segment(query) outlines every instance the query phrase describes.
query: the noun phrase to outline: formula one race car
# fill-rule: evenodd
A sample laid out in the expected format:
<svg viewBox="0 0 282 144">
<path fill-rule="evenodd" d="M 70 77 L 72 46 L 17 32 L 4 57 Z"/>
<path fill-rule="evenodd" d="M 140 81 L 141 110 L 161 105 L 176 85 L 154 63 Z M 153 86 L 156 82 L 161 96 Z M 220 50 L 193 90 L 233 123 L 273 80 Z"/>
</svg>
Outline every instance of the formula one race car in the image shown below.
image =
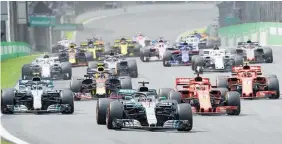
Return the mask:
<svg viewBox="0 0 282 144">
<path fill-rule="evenodd" d="M 163 60 L 163 57 L 165 52 L 168 47 L 169 46 L 165 43 L 156 43 L 158 44 L 148 46 L 144 48 L 141 49 L 140 54 L 140 60 L 144 62 L 148 62 L 154 60 L 152 61 Z"/>
<path fill-rule="evenodd" d="M 74 112 L 74 108 L 73 95 L 71 91 L 66 89 L 67 90 L 57 90 L 53 89 L 53 85 L 49 83 L 51 82 L 41 80 L 40 77 L 35 77 L 31 80 L 19 80 L 19 90 L 11 89 L 3 90 L 1 97 L 1 110 L 2 114 L 25 113 L 42 113 L 47 112 L 51 113 L 53 112 L 65 114 L 71 114 Z"/>
<path fill-rule="evenodd" d="M 71 82 L 70 81 L 70 86 L 71 90 L 75 93 L 75 100 L 88 99 L 98 98 L 103 97 L 108 97 L 112 90 L 113 91 L 114 91 L 118 89 L 128 89 L 132 88 L 131 79 L 130 77 L 120 77 L 118 78 L 114 76 L 112 76 L 110 72 L 106 72 L 103 68 L 97 68 L 97 70 L 88 70 L 86 75 L 83 76 L 86 78 L 73 78 Z"/>
<path fill-rule="evenodd" d="M 114 55 L 112 52 L 111 55 L 106 55 L 104 58 L 103 64 L 105 65 L 105 69 L 110 69 L 113 73 L 114 75 L 123 76 L 129 76 L 133 78 L 137 78 L 138 76 L 138 72 L 136 60 L 128 60 L 123 58 L 122 55 Z M 90 62 L 89 61 L 88 66 L 91 69 L 95 69 L 98 67 L 99 63 L 97 62 Z"/>
<path fill-rule="evenodd" d="M 199 37 L 198 37 L 194 35 L 190 35 L 186 37 L 184 41 L 185 42 L 189 45 L 187 46 L 190 46 L 193 50 L 198 51 L 199 49 L 199 45 L 200 41 Z"/>
<path fill-rule="evenodd" d="M 115 40 L 113 47 L 113 50 L 116 52 L 121 54 L 125 56 L 139 56 L 140 50 L 140 49 L 142 46 L 136 43 L 129 39 L 127 39 L 123 37 L 123 38 Z"/>
<path fill-rule="evenodd" d="M 203 50 L 199 56 L 194 56 L 196 57 L 192 58 L 192 70 L 198 72 L 228 72 L 232 70 L 232 66 L 238 66 L 243 65 L 243 61 L 244 63 L 242 56 L 238 55 L 233 55 L 229 53 L 224 49 L 220 49 L 216 48 L 214 50 L 210 50 L 208 49 Z"/>
<path fill-rule="evenodd" d="M 62 79 L 67 80 L 71 79 L 72 75 L 72 72 L 71 63 L 67 62 L 62 62 L 61 64 L 58 60 L 60 59 L 57 57 L 49 57 L 48 55 L 44 55 L 44 57 L 42 58 L 38 58 L 31 64 L 27 64 L 23 65 L 22 70 L 22 79 L 30 79 L 34 76 L 37 75 L 41 77 L 43 79 L 50 79 L 48 78 L 55 79 Z"/>
<path fill-rule="evenodd" d="M 132 40 L 133 42 L 138 44 L 142 46 L 143 47 L 149 46 L 151 42 L 147 37 L 140 33 L 138 33 L 138 35 L 133 37 Z"/>
<path fill-rule="evenodd" d="M 160 95 L 163 96 L 168 96 L 169 99 L 173 98 L 177 98 L 180 94 L 181 98 L 181 99 L 177 100 L 182 103 L 188 103 L 192 105 L 192 109 L 194 113 L 199 114 L 222 114 L 226 113 L 229 115 L 239 115 L 240 113 L 241 106 L 240 105 L 240 95 L 238 92 L 234 91 L 229 91 L 225 88 L 212 88 L 211 84 L 208 78 L 203 78 L 198 75 L 197 77 L 193 78 L 176 78 L 176 83 L 175 90 L 167 89 L 160 89 Z"/>
<path fill-rule="evenodd" d="M 261 67 L 259 66 L 250 66 L 246 64 L 245 66 L 237 67 L 233 67 L 232 72 L 233 73 L 231 77 L 226 77 L 222 76 L 217 78 L 217 85 L 218 87 L 227 88 L 230 90 L 234 91 L 238 91 L 243 99 L 267 98 L 272 99 L 278 99 L 280 96 L 279 82 L 276 76 L 276 75 L 263 76 L 261 73 Z"/>
<path fill-rule="evenodd" d="M 164 67 L 177 66 L 188 66 L 192 64 L 192 59 L 194 56 L 199 54 L 199 51 L 197 50 L 195 50 L 186 43 L 182 44 L 180 45 L 176 45 L 176 47 L 168 48 L 166 52 L 164 53 L 163 64 Z"/>
<path fill-rule="evenodd" d="M 60 55 L 59 56 L 59 60 L 62 62 L 67 62 L 67 61 L 71 63 L 73 67 L 74 66 L 86 66 L 88 63 L 88 61 L 93 61 L 93 53 L 88 51 L 84 49 L 86 48 L 74 48 L 76 47 L 72 45 L 70 48 L 62 50 Z"/>
<path fill-rule="evenodd" d="M 273 61 L 273 56 L 272 49 L 269 47 L 261 47 L 258 42 L 254 42 L 248 41 L 250 42 L 238 42 L 238 47 L 235 49 L 230 49 L 230 53 L 231 52 L 235 54 L 238 54 L 243 56 L 244 60 L 249 62 L 250 63 L 272 63 Z"/>
<path fill-rule="evenodd" d="M 190 131 L 193 126 L 193 121 L 192 110 L 190 105 L 185 103 L 179 104 L 174 100 L 165 100 L 161 99 L 153 92 L 148 91 L 149 89 L 145 86 L 140 86 L 138 92 L 135 92 L 131 100 L 123 100 L 113 101 L 109 104 L 108 109 L 106 113 L 107 117 L 106 118 L 106 125 L 108 129 L 120 129 L 124 128 L 141 129 L 151 129 L 149 130 L 158 129 L 176 129 L 179 131 Z"/>
<path fill-rule="evenodd" d="M 64 40 L 58 41 L 57 45 L 53 46 L 52 49 L 52 53 L 58 53 L 62 50 L 64 50 L 64 49 L 69 47 L 71 43 L 72 45 L 73 41 L 66 39 L 62 39 Z"/>
</svg>

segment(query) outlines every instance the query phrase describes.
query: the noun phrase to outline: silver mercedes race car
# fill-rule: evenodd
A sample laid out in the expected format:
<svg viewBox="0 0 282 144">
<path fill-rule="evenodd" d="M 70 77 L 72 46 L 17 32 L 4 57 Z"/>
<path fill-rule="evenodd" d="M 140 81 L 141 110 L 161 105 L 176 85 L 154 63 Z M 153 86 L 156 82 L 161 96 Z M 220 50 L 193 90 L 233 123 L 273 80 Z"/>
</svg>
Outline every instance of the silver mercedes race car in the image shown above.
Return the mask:
<svg viewBox="0 0 282 144">
<path fill-rule="evenodd" d="M 50 57 L 47 55 L 46 55 L 42 58 L 38 58 L 30 64 L 25 64 L 22 68 L 22 79 L 30 79 L 34 76 L 39 76 L 43 79 L 62 79 L 67 80 L 71 79 L 72 75 L 72 72 L 71 63 L 67 62 L 64 62 L 60 63 L 58 57 Z"/>
<path fill-rule="evenodd" d="M 150 130 L 157 129 L 176 129 L 179 131 L 190 131 L 193 126 L 193 121 L 192 110 L 190 105 L 185 103 L 180 104 L 175 100 L 171 99 L 167 99 L 164 97 L 159 97 L 155 92 L 149 91 L 148 87 L 144 86 L 145 81 L 140 83 L 144 83 L 139 87 L 138 92 L 136 92 L 132 95 L 131 99 L 127 96 L 129 98 L 124 99 L 120 99 L 110 102 L 108 109 L 106 112 L 106 125 L 108 129 L 120 129 L 124 128 L 137 129 L 146 129 Z M 179 94 L 177 99 L 180 99 L 181 95 Z M 104 101 L 99 101 L 100 105 Z"/>
<path fill-rule="evenodd" d="M 52 81 L 43 80 L 39 77 L 35 77 L 30 80 L 20 80 L 18 89 L 7 89 L 2 91 L 1 101 L 2 107 L 1 105 L 1 110 L 2 114 L 25 113 L 54 113 L 71 114 L 74 112 L 73 93 L 69 90 L 55 90 Z"/>
<path fill-rule="evenodd" d="M 243 65 L 244 61 L 242 56 L 238 55 L 234 55 L 226 51 L 226 49 L 220 49 L 216 48 L 212 50 L 208 49 L 207 49 L 200 51 L 200 55 L 198 56 L 193 56 L 192 59 L 192 70 L 198 72 L 229 72 L 231 71 L 233 66 L 238 66 Z"/>
</svg>

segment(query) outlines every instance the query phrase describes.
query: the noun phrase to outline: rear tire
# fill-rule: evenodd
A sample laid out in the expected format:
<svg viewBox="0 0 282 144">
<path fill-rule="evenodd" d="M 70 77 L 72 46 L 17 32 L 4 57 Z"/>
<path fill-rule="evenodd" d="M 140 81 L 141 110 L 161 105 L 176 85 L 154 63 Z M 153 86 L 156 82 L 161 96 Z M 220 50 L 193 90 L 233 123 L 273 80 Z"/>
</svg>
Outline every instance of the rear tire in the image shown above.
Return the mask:
<svg viewBox="0 0 282 144">
<path fill-rule="evenodd" d="M 22 71 L 22 78 L 23 80 L 31 76 L 31 66 L 30 68 L 31 64 L 25 64 L 24 66 L 23 64 Z"/>
<path fill-rule="evenodd" d="M 132 89 L 132 81 L 130 77 L 121 77 L 119 78 L 121 85 L 121 89 Z"/>
<path fill-rule="evenodd" d="M 136 60 L 128 60 L 129 73 L 132 78 L 138 78 L 138 70 Z"/>
<path fill-rule="evenodd" d="M 279 82 L 277 78 L 271 77 L 269 78 L 268 78 L 267 82 L 267 86 L 269 91 L 276 91 L 276 95 L 273 95 L 268 98 L 271 99 L 278 99 L 280 97 L 280 93 Z"/>
<path fill-rule="evenodd" d="M 170 51 L 166 51 L 163 56 L 163 61 L 162 59 L 163 63 L 163 66 L 166 67 L 171 67 L 171 64 L 169 62 L 171 59 L 172 55 Z"/>
<path fill-rule="evenodd" d="M 159 89 L 157 93 L 158 97 L 166 97 L 167 100 L 169 98 L 169 94 L 171 90 L 172 91 L 174 90 L 170 88 L 162 88 L 160 89 Z"/>
<path fill-rule="evenodd" d="M 72 77 L 72 64 L 69 62 L 63 62 L 62 65 L 62 69 L 63 79 L 66 80 L 70 80 Z M 67 73 L 68 76 L 66 76 Z"/>
<path fill-rule="evenodd" d="M 238 92 L 234 91 L 230 91 L 226 93 L 226 98 L 227 104 L 225 105 L 230 106 L 236 106 L 239 108 L 235 110 L 227 110 L 227 115 L 239 115 L 241 111 L 240 95 Z"/>
<path fill-rule="evenodd" d="M 181 97 L 182 94 L 180 92 L 174 91 L 170 91 L 169 95 L 169 99 L 172 100 L 174 100 L 178 102 L 176 103 L 181 103 L 182 100 L 181 99 L 182 95 Z"/>
</svg>

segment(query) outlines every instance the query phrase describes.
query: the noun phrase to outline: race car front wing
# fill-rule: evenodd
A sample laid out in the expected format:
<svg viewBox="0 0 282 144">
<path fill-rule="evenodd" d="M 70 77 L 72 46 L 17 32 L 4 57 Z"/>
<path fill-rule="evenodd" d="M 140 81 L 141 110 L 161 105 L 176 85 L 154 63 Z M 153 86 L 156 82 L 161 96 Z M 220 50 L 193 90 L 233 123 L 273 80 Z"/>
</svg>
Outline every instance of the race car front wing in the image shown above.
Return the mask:
<svg viewBox="0 0 282 144">
<path fill-rule="evenodd" d="M 186 128 L 191 127 L 190 122 L 187 120 L 169 120 L 164 123 L 163 126 L 158 126 L 155 124 L 149 124 L 149 126 L 142 126 L 140 122 L 138 120 L 132 119 L 115 119 L 117 120 L 113 121 L 113 126 L 116 128 L 122 128 L 139 129 L 173 129 Z"/>
<path fill-rule="evenodd" d="M 34 109 L 30 110 L 24 105 L 7 105 L 8 111 L 10 111 L 16 113 L 61 113 L 63 111 L 70 111 L 71 109 L 71 107 L 67 104 L 53 104 L 55 105 L 50 105 L 46 110 L 38 109 Z"/>
</svg>

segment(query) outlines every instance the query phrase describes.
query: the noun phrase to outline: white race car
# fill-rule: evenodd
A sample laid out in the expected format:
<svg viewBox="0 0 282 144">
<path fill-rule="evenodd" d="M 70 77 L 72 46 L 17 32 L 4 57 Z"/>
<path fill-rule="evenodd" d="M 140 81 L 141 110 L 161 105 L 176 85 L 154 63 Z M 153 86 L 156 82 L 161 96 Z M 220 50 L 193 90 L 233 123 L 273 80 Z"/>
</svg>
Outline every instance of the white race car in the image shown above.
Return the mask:
<svg viewBox="0 0 282 144">
<path fill-rule="evenodd" d="M 238 66 L 243 65 L 243 63 L 244 61 L 242 56 L 238 55 L 232 55 L 232 54 L 227 52 L 226 49 L 212 49 L 214 50 L 208 49 L 206 49 L 202 51 L 201 50 L 200 55 L 192 57 L 192 70 L 196 71 L 197 72 L 221 72 L 227 72 L 231 71 L 233 66 Z"/>
<path fill-rule="evenodd" d="M 235 54 L 239 54 L 239 55 L 243 56 L 244 60 L 249 62 L 252 63 L 272 63 L 273 61 L 273 56 L 272 49 L 269 47 L 264 47 L 260 46 L 258 42 L 238 42 L 238 46 L 236 49 L 234 48 L 229 49 L 230 52 Z"/>
<path fill-rule="evenodd" d="M 30 64 L 25 64 L 22 68 L 22 79 L 30 79 L 34 76 L 37 75 L 44 79 L 62 79 L 67 80 L 71 79 L 72 75 L 72 72 L 71 63 L 67 62 L 64 62 L 60 63 L 58 59 L 60 58 L 56 57 L 50 57 L 46 55 L 45 54 L 44 58 L 38 58 Z"/>
<path fill-rule="evenodd" d="M 57 42 L 57 46 L 56 44 L 53 48 L 52 46 L 52 53 L 56 53 L 61 51 L 59 50 L 64 50 L 65 48 L 69 48 L 71 43 L 72 45 L 74 42 L 70 40 L 66 39 L 64 39 L 62 40 Z"/>
<path fill-rule="evenodd" d="M 133 37 L 132 40 L 133 41 L 139 44 L 143 47 L 148 46 L 150 43 L 150 41 L 148 37 L 144 36 L 141 34 L 138 35 Z"/>
<path fill-rule="evenodd" d="M 154 45 L 152 45 L 145 48 L 141 49 L 140 58 L 141 61 L 145 62 L 154 61 L 158 61 L 163 59 L 163 56 L 165 52 L 169 45 L 167 43 L 163 42 L 158 42 Z"/>
</svg>

